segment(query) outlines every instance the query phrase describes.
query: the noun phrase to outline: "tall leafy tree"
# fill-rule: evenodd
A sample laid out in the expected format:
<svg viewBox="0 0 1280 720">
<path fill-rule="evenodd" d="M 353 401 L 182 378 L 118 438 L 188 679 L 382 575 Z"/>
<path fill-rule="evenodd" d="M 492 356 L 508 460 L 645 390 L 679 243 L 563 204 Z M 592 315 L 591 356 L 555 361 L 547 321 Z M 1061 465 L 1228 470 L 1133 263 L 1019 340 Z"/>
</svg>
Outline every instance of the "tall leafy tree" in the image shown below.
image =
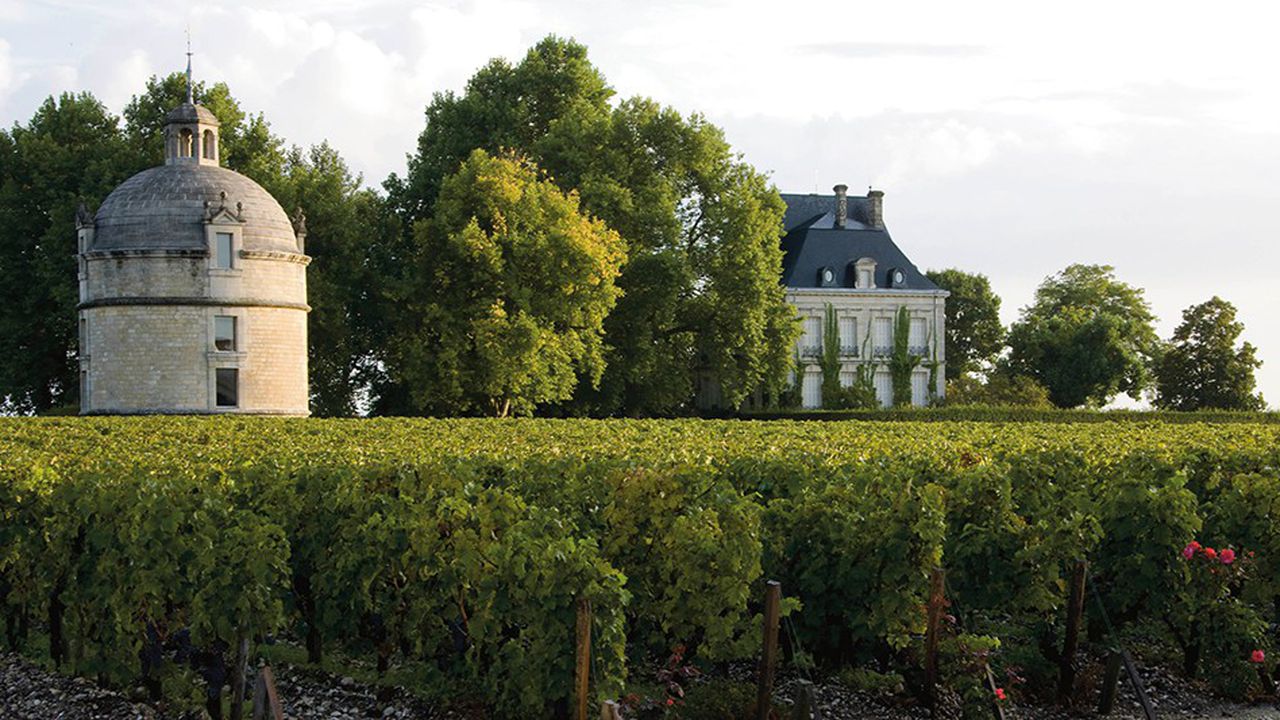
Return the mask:
<svg viewBox="0 0 1280 720">
<path fill-rule="evenodd" d="M 1151 370 L 1161 348 L 1153 327 L 1154 318 L 1141 290 L 1117 280 L 1112 266 L 1074 264 L 1040 284 L 1033 303 L 1022 311 L 1020 319 L 1010 328 L 1010 371 L 1031 376 L 1049 389 L 1050 399 L 1058 407 L 1075 407 L 1086 404 L 1102 406 L 1123 391 L 1135 397 L 1151 385 Z"/>
<path fill-rule="evenodd" d="M 405 288 L 400 300 L 404 329 L 391 344 L 394 371 L 410 390 L 409 400 L 418 412 L 485 412 L 500 416 L 531 413 L 537 405 L 567 400 L 581 381 L 597 383 L 604 368 L 603 323 L 619 294 L 615 281 L 625 256 L 624 242 L 602 222 L 582 214 L 577 197 L 540 177 L 535 165 L 513 154 L 495 157 L 476 149 L 458 171 L 443 182 L 433 218 L 415 228 L 421 271 Z"/>
<path fill-rule="evenodd" d="M 536 161 L 562 189 L 578 191 L 583 207 L 620 233 L 628 245 L 628 261 L 617 284 L 625 291 L 606 323 L 607 366 L 599 388 L 583 387 L 575 402 L 577 409 L 614 414 L 671 413 L 691 406 L 700 380 L 714 381 L 727 404 L 736 406 L 758 388 L 780 390 L 790 366 L 790 349 L 797 329 L 779 284 L 781 199 L 763 176 L 734 154 L 718 128 L 696 115 L 688 117 L 640 97 L 609 106 L 612 91 L 578 43 L 550 37 L 535 46 L 518 66 L 493 61 L 473 78 L 463 96 L 438 95 L 427 111 L 427 124 L 405 180 L 392 176 L 386 187 L 405 221 L 428 216 L 443 174 L 462 161 L 471 148 L 516 148 Z"/>
<path fill-rule="evenodd" d="M 1237 342 L 1245 326 L 1237 320 L 1237 310 L 1231 303 L 1216 296 L 1184 310 L 1182 323 L 1175 329 L 1172 339 L 1156 368 L 1156 406 L 1164 409 L 1183 410 L 1219 409 L 1228 410 L 1260 410 L 1266 408 L 1262 396 L 1255 392 L 1254 371 L 1263 364 L 1257 358 L 1255 349 L 1248 341 L 1237 347 Z"/>
<path fill-rule="evenodd" d="M 929 271 L 925 274 L 938 286 L 950 292 L 945 305 L 946 326 L 945 335 L 946 359 L 946 380 L 953 380 L 967 374 L 989 367 L 1004 348 L 1005 331 L 999 317 L 1001 300 L 992 290 L 988 279 L 985 275 L 954 269 Z"/>
<path fill-rule="evenodd" d="M 46 99 L 28 123 L 0 133 L 0 332 L 6 340 L 0 346 L 0 407 L 13 412 L 34 412 L 75 401 L 78 392 L 76 310 L 78 302 L 75 224 L 76 206 L 83 201 L 92 206 L 128 176 L 135 164 L 116 118 L 91 94 L 81 93 Z"/>
<path fill-rule="evenodd" d="M 303 211 L 306 228 L 306 253 L 313 258 L 307 273 L 308 301 L 312 308 L 308 318 L 309 370 L 312 413 L 325 416 L 353 415 L 362 409 L 358 405 L 376 373 L 374 355 L 375 331 L 388 320 L 378 316 L 380 308 L 370 293 L 380 282 L 370 258 L 380 240 L 396 233 L 381 196 L 363 186 L 359 175 L 353 174 L 337 151 L 324 142 L 305 151 L 295 146 L 287 153 L 278 200 L 285 206 Z"/>
</svg>

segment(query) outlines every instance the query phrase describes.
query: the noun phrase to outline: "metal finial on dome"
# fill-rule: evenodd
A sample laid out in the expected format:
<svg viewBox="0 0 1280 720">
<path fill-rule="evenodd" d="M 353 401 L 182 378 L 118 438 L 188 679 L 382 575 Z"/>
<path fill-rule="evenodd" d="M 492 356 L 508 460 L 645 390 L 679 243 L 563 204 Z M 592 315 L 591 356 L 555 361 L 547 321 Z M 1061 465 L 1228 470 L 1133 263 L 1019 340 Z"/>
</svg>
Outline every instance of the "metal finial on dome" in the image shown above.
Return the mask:
<svg viewBox="0 0 1280 720">
<path fill-rule="evenodd" d="M 186 102 L 190 104 L 194 104 L 193 97 L 192 72 L 191 58 L 192 56 L 189 27 L 187 28 L 187 50 L 186 54 L 188 59 L 186 72 L 187 86 L 187 91 Z"/>
</svg>

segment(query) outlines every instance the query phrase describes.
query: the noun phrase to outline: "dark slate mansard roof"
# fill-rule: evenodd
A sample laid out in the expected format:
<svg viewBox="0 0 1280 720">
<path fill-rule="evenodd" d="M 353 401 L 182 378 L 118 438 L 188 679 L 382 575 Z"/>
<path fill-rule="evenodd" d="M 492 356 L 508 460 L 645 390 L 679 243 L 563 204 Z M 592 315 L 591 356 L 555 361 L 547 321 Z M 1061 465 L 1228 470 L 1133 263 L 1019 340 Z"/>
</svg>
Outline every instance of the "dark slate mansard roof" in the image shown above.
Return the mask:
<svg viewBox="0 0 1280 720">
<path fill-rule="evenodd" d="M 894 243 L 886 229 L 872 226 L 870 219 L 870 200 L 864 196 L 847 196 L 847 218 L 844 229 L 835 228 L 836 195 L 800 194 L 781 194 L 787 207 L 784 217 L 782 284 L 788 288 L 823 288 L 819 275 L 824 266 L 835 271 L 834 288 L 854 288 L 855 262 L 867 256 L 875 261 L 875 289 L 935 291 L 941 290 L 917 268 Z M 906 277 L 904 283 L 893 289 L 889 274 L 895 269 L 902 269 Z"/>
</svg>

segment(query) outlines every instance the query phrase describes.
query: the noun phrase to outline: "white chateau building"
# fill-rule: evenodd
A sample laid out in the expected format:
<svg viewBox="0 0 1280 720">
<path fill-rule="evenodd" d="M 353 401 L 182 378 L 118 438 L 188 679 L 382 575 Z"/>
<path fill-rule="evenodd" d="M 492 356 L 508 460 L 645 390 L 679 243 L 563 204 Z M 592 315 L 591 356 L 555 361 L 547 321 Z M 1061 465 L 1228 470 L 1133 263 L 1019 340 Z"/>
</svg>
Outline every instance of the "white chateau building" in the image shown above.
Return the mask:
<svg viewBox="0 0 1280 720">
<path fill-rule="evenodd" d="M 300 213 L 291 221 L 274 198 L 251 179 L 219 166 L 218 119 L 207 109 L 192 102 L 188 67 L 188 100 L 168 114 L 165 129 L 165 163 L 127 179 L 104 200 L 94 217 L 82 208 L 77 217 L 78 250 L 81 414 L 181 413 L 194 414 L 230 413 L 304 415 L 309 413 L 307 334 L 305 227 Z"/>
<path fill-rule="evenodd" d="M 877 398 L 883 407 L 893 404 L 893 381 L 888 364 L 894 350 L 894 336 L 900 307 L 909 313 L 907 351 L 920 359 L 911 376 L 911 404 L 921 407 L 943 397 L 945 391 L 944 302 L 949 293 L 939 288 L 917 269 L 894 243 L 883 223 L 883 192 L 871 190 L 867 196 L 848 196 L 846 185 L 836 185 L 833 195 L 785 194 L 783 282 L 787 301 L 797 309 L 804 327 L 796 350 L 805 366 L 800 385 L 803 408 L 822 407 L 822 375 L 817 363 L 822 353 L 826 308 L 831 305 L 836 315 L 841 361 L 840 381 L 847 386 L 856 382 L 859 366 L 869 366 Z"/>
</svg>

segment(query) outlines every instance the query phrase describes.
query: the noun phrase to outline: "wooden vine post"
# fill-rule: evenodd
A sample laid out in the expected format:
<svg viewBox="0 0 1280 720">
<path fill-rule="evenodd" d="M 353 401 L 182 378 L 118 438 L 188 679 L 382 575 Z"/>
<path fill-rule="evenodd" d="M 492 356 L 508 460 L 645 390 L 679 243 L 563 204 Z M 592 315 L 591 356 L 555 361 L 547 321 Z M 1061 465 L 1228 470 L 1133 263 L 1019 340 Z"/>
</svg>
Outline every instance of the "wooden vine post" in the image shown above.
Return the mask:
<svg viewBox="0 0 1280 720">
<path fill-rule="evenodd" d="M 255 683 L 253 704 L 251 720 L 283 720 L 284 716 L 276 688 L 273 674 L 269 666 L 264 666 L 260 672 Z"/>
<path fill-rule="evenodd" d="M 231 697 L 230 720 L 243 720 L 243 708 L 245 677 L 247 671 L 249 638 L 246 629 L 242 627 L 237 630 L 236 652 L 233 664 L 231 682 Z"/>
<path fill-rule="evenodd" d="M 943 568 L 935 567 L 932 573 L 927 618 L 925 650 L 925 689 L 926 697 L 931 706 L 936 705 L 939 676 L 938 659 L 938 650 L 942 616 L 946 605 L 945 592 L 945 577 Z"/>
<path fill-rule="evenodd" d="M 775 677 L 778 652 L 778 639 L 780 620 L 781 584 L 776 581 L 768 581 L 766 588 L 763 621 L 762 653 L 758 681 L 758 690 L 756 706 L 756 720 L 768 720 L 770 715 L 772 690 Z"/>
<path fill-rule="evenodd" d="M 576 657 L 575 686 L 575 720 L 587 720 L 589 683 L 591 637 L 591 604 L 589 599 L 581 598 L 577 601 L 576 640 L 577 638 Z"/>
<path fill-rule="evenodd" d="M 1123 658 L 1120 652 L 1113 649 L 1109 654 L 1104 677 L 1097 711 L 1098 715 L 1107 715 L 1112 712 L 1117 694 L 1120 673 L 1123 666 Z"/>
<path fill-rule="evenodd" d="M 1057 700 L 1060 705 L 1070 705 L 1075 682 L 1075 663 L 1085 600 L 1085 587 L 1088 563 L 1086 560 L 1078 560 L 1075 565 L 1071 581 L 1066 622 L 1066 633 L 1060 662 Z"/>
</svg>

